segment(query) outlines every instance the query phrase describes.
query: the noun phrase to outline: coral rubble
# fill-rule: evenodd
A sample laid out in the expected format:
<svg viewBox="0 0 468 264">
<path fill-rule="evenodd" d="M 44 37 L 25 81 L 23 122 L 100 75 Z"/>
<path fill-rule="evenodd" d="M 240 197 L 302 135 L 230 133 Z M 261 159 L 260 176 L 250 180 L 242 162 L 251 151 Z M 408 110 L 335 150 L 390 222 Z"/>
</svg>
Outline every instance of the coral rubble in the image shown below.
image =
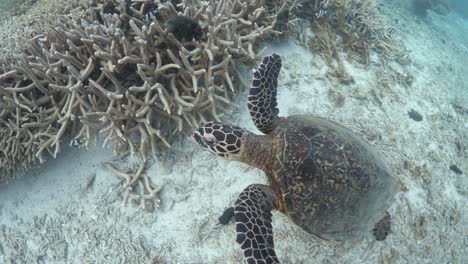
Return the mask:
<svg viewBox="0 0 468 264">
<path fill-rule="evenodd" d="M 64 140 L 78 139 L 85 144 L 97 140 L 100 133 L 104 134 L 103 146 L 112 143 L 115 153 L 128 152 L 144 159 L 148 153 L 156 154 L 161 145 L 170 146 L 170 141 L 186 127 L 197 126 L 208 119 L 219 119 L 224 108 L 231 103 L 230 97 L 242 87 L 243 81 L 236 64 L 252 62 L 259 57 L 258 42 L 273 32 L 273 18 L 266 13 L 262 1 L 250 0 L 141 1 L 93 0 L 84 9 L 86 14 L 78 19 L 61 18 L 59 23 L 45 32 L 37 32 L 24 47 L 23 51 L 11 58 L 4 58 L 0 66 L 0 183 L 6 182 L 38 160 L 45 161 L 48 152 L 55 157 L 59 152 Z M 174 18 L 184 16 L 183 22 L 188 21 L 197 32 L 191 36 L 173 29 Z"/>
<path fill-rule="evenodd" d="M 117 169 L 110 163 L 105 163 L 104 166 L 111 172 L 115 175 L 124 179 L 125 183 L 124 206 L 128 206 L 129 201 L 145 211 L 149 211 L 150 212 L 159 207 L 160 200 L 159 199 L 159 193 L 163 187 L 159 186 L 155 186 L 151 181 L 150 177 L 142 172 L 145 166 L 145 162 L 141 161 L 138 169 L 134 172 L 125 173 Z"/>
</svg>

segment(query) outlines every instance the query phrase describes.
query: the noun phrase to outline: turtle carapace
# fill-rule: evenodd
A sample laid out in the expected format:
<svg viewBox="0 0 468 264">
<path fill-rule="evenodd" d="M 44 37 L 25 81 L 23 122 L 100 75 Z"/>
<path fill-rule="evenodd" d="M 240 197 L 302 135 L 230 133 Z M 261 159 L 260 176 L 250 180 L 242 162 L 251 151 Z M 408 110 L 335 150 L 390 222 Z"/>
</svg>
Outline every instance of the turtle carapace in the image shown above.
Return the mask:
<svg viewBox="0 0 468 264">
<path fill-rule="evenodd" d="M 367 233 L 372 233 L 376 240 L 384 240 L 390 229 L 390 215 L 387 211 L 394 199 L 397 189 L 396 179 L 379 154 L 370 144 L 347 128 L 332 121 L 311 115 L 295 115 L 279 118 L 276 99 L 278 77 L 281 66 L 281 58 L 275 54 L 264 58 L 259 67 L 254 73 L 248 100 L 248 108 L 255 126 L 266 135 L 257 135 L 238 127 L 213 122 L 209 122 L 192 132 L 192 139 L 211 152 L 225 158 L 237 160 L 262 169 L 268 177 L 269 185 L 256 184 L 248 186 L 240 194 L 234 205 L 234 219 L 236 224 L 237 240 L 241 247 L 247 263 L 279 263 L 274 250 L 271 210 L 275 209 L 285 214 L 295 223 L 306 231 L 326 240 L 340 241 L 359 238 Z"/>
</svg>

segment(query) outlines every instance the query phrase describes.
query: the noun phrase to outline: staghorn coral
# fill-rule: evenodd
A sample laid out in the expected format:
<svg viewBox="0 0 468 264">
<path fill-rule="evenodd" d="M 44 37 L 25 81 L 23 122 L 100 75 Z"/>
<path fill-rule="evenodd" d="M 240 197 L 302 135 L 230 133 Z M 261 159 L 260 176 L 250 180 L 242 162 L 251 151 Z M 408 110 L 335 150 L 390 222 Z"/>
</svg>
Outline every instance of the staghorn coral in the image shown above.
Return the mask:
<svg viewBox="0 0 468 264">
<path fill-rule="evenodd" d="M 193 39 L 198 40 L 202 37 L 203 33 L 201 28 L 199 24 L 194 20 L 190 18 L 183 16 L 175 16 L 167 21 L 166 26 L 167 32 L 173 34 L 176 39 L 180 41 L 189 41 Z"/>
<path fill-rule="evenodd" d="M 297 16 L 304 19 L 308 19 L 314 21 L 320 18 L 327 13 L 332 4 L 335 0 L 291 0 L 291 8 Z"/>
<path fill-rule="evenodd" d="M 37 159 L 43 163 L 49 152 L 54 157 L 60 152 L 61 144 L 69 137 L 87 143 L 98 140 L 98 134 L 104 134 L 103 145 L 113 144 L 115 154 L 129 153 L 144 159 L 149 152 L 155 154 L 162 145 L 169 147 L 172 139 L 186 127 L 197 126 L 209 119 L 219 120 L 223 109 L 231 104 L 230 97 L 242 87 L 243 80 L 235 65 L 242 63 L 250 63 L 258 58 L 257 46 L 260 40 L 271 33 L 274 22 L 262 7 L 263 1 L 248 0 L 194 1 L 135 1 L 95 0 L 83 8 L 87 13 L 77 20 L 63 17 L 58 24 L 44 33 L 36 33 L 20 54 L 13 58 L 5 59 L 0 66 L 0 183 L 10 180 L 19 172 L 29 167 Z M 202 34 L 201 38 L 179 41 L 166 27 L 166 22 L 177 16 L 189 17 L 200 24 Z"/>
<path fill-rule="evenodd" d="M 366 66 L 369 62 L 369 54 L 371 50 L 375 50 L 386 59 L 395 60 L 403 63 L 407 62 L 408 58 L 406 54 L 396 43 L 394 36 L 395 29 L 386 25 L 379 11 L 375 0 L 314 0 L 310 1 L 300 0 L 295 0 L 291 6 L 292 12 L 297 16 L 309 21 L 314 36 L 306 38 L 306 42 L 311 49 L 320 54 L 332 70 L 331 75 L 337 76 L 341 80 L 347 84 L 351 81 L 350 76 L 345 72 L 342 61 L 340 57 L 340 51 L 345 51 L 350 59 L 355 58 Z"/>
<path fill-rule="evenodd" d="M 316 31 L 320 30 L 325 24 L 329 24 L 340 38 L 341 44 L 344 49 L 350 51 L 354 51 L 360 55 L 361 60 L 364 64 L 368 63 L 369 52 L 372 48 L 384 56 L 390 59 L 400 59 L 406 55 L 395 44 L 394 36 L 395 28 L 386 26 L 382 16 L 378 12 L 376 0 L 334 0 L 329 4 L 327 13 L 315 24 Z"/>
<path fill-rule="evenodd" d="M 42 32 L 45 27 L 49 26 L 51 22 L 55 22 L 59 17 L 65 14 L 69 14 L 69 16 L 78 17 L 84 12 L 80 5 L 88 0 L 81 0 L 67 1 L 65 0 L 49 1 L 40 0 L 41 4 L 34 4 L 34 6 L 29 9 L 27 4 L 23 10 L 27 12 L 17 12 L 17 9 L 0 10 L 0 27 L 3 29 L 0 32 L 0 56 L 10 56 L 18 54 L 18 48 L 24 46 L 24 44 L 28 42 L 32 32 L 37 31 L 41 31 Z M 25 3 L 29 1 L 13 1 L 17 4 Z"/>
</svg>

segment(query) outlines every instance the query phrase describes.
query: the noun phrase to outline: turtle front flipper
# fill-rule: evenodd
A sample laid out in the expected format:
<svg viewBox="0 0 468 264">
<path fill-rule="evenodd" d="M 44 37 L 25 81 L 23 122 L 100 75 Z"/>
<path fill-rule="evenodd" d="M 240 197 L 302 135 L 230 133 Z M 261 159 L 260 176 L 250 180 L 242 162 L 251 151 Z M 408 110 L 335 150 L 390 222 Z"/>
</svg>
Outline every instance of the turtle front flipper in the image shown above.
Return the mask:
<svg viewBox="0 0 468 264">
<path fill-rule="evenodd" d="M 271 220 L 272 216 L 271 212 L 274 208 L 274 204 L 275 194 L 271 187 L 264 185 L 257 184 L 249 186 L 241 192 L 234 206 L 234 216 L 236 224 L 236 229 L 237 235 L 236 240 L 240 245 L 243 251 L 244 257 L 248 264 L 262 264 L 279 263 L 274 250 L 273 234 Z"/>
<path fill-rule="evenodd" d="M 277 107 L 277 101 L 276 97 L 277 93 L 278 76 L 281 68 L 281 58 L 276 53 L 263 58 L 262 62 L 254 73 L 251 87 L 248 99 L 248 108 L 253 121 L 256 127 L 263 133 L 268 134 L 276 128 L 279 119 L 278 116 L 279 111 Z"/>
</svg>

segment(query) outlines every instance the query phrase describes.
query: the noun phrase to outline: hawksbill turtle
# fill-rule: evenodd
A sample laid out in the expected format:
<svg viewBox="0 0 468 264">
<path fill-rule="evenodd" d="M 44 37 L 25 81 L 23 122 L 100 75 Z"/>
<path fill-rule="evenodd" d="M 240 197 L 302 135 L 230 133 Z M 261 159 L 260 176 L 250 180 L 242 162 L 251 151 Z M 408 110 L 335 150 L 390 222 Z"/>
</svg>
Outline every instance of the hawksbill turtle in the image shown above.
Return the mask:
<svg viewBox="0 0 468 264">
<path fill-rule="evenodd" d="M 191 139 L 213 153 L 222 157 L 240 161 L 263 170 L 268 177 L 269 185 L 255 184 L 249 186 L 242 191 L 230 211 L 235 220 L 237 239 L 247 263 L 279 263 L 274 248 L 271 211 L 275 209 L 285 214 L 295 223 L 311 234 L 326 240 L 338 241 L 358 239 L 371 230 L 376 240 L 384 240 L 390 231 L 390 215 L 387 210 L 391 205 L 398 190 L 396 178 L 377 151 L 372 146 L 349 129 L 335 122 L 311 115 L 294 115 L 280 118 L 276 100 L 278 77 L 282 63 L 280 58 L 276 53 L 263 58 L 258 69 L 254 73 L 248 100 L 248 108 L 255 126 L 266 135 L 257 135 L 239 127 L 213 122 L 208 122 L 192 132 Z"/>
</svg>

